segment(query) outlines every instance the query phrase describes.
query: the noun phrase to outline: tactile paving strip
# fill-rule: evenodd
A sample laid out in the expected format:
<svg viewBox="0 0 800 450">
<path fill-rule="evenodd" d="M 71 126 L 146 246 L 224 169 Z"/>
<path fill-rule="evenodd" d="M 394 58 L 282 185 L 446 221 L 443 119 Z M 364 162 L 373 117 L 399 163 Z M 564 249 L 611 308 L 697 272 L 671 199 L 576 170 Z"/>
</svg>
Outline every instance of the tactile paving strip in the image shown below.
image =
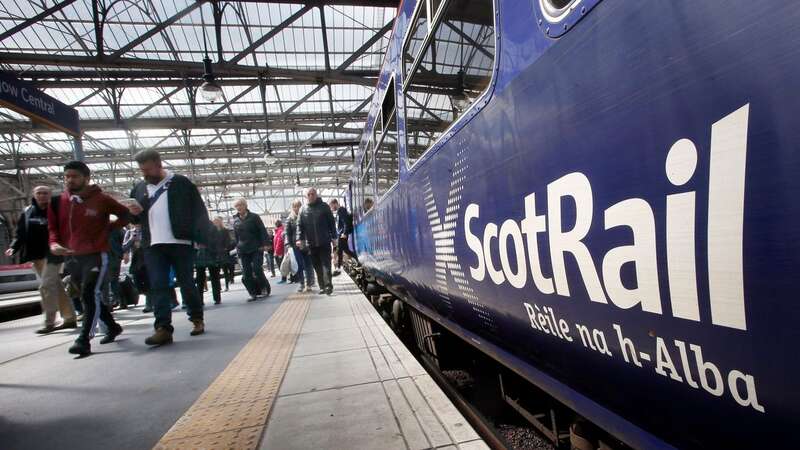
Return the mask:
<svg viewBox="0 0 800 450">
<path fill-rule="evenodd" d="M 284 375 L 309 306 L 309 295 L 295 294 L 288 297 L 272 316 L 190 408 L 170 429 L 155 446 L 156 450 L 178 449 L 182 450 L 195 449 L 217 450 L 221 449 L 244 450 L 257 448 L 271 409 Z"/>
</svg>

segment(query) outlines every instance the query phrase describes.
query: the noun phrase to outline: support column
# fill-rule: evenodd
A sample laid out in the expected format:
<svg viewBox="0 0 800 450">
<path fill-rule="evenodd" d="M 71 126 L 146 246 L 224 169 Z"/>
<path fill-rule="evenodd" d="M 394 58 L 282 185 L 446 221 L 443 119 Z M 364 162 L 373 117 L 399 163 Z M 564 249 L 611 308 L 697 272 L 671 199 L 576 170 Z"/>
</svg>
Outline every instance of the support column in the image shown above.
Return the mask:
<svg viewBox="0 0 800 450">
<path fill-rule="evenodd" d="M 84 161 L 85 159 L 82 143 L 82 136 L 73 136 L 73 156 L 74 160 L 80 161 Z"/>
</svg>

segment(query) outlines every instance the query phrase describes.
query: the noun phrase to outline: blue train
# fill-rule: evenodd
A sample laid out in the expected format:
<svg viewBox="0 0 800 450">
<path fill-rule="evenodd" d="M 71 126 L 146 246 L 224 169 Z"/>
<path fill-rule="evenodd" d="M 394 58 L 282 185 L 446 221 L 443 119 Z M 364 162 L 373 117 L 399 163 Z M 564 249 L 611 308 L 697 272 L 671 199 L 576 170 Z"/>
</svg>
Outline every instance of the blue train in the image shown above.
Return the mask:
<svg viewBox="0 0 800 450">
<path fill-rule="evenodd" d="M 791 446 L 800 423 L 800 358 L 793 342 L 800 337 L 800 121 L 800 2 L 784 0 L 716 1 L 551 0 L 406 0 L 401 4 L 353 171 L 350 194 L 355 213 L 355 242 L 363 270 L 425 320 L 417 328 L 433 325 L 446 329 L 633 448 L 755 448 Z"/>
</svg>

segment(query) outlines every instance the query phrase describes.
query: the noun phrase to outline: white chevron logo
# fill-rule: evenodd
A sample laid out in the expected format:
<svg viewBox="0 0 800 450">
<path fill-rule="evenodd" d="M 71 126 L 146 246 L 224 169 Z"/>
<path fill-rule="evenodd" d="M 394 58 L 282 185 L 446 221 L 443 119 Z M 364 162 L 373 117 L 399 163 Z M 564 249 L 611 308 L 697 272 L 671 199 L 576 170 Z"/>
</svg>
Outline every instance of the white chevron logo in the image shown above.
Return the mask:
<svg viewBox="0 0 800 450">
<path fill-rule="evenodd" d="M 441 216 L 434 197 L 430 180 L 425 183 L 425 200 L 429 222 L 432 230 L 435 252 L 435 279 L 440 298 L 450 312 L 454 309 L 447 280 L 448 272 L 460 293 L 468 302 L 486 327 L 493 329 L 495 324 L 492 316 L 486 307 L 479 299 L 467 280 L 463 269 L 455 253 L 455 236 L 467 168 L 465 147 L 458 152 L 451 175 L 451 180 L 444 217 Z"/>
</svg>

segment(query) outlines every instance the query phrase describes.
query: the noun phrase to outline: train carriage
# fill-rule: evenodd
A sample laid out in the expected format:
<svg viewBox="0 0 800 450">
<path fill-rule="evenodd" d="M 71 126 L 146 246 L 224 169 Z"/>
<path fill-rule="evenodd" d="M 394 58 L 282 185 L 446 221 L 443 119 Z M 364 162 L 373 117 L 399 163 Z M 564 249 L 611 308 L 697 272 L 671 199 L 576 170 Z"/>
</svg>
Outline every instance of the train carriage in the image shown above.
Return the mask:
<svg viewBox="0 0 800 450">
<path fill-rule="evenodd" d="M 800 390 L 795 376 L 799 364 L 793 344 L 799 333 L 800 311 L 795 300 L 800 262 L 799 150 L 800 60 L 800 6 L 790 1 L 719 2 L 598 0 L 405 0 L 401 5 L 350 182 L 357 250 L 363 269 L 413 310 L 462 339 L 628 445 L 638 448 L 752 448 L 788 443 L 800 421 Z"/>
</svg>

